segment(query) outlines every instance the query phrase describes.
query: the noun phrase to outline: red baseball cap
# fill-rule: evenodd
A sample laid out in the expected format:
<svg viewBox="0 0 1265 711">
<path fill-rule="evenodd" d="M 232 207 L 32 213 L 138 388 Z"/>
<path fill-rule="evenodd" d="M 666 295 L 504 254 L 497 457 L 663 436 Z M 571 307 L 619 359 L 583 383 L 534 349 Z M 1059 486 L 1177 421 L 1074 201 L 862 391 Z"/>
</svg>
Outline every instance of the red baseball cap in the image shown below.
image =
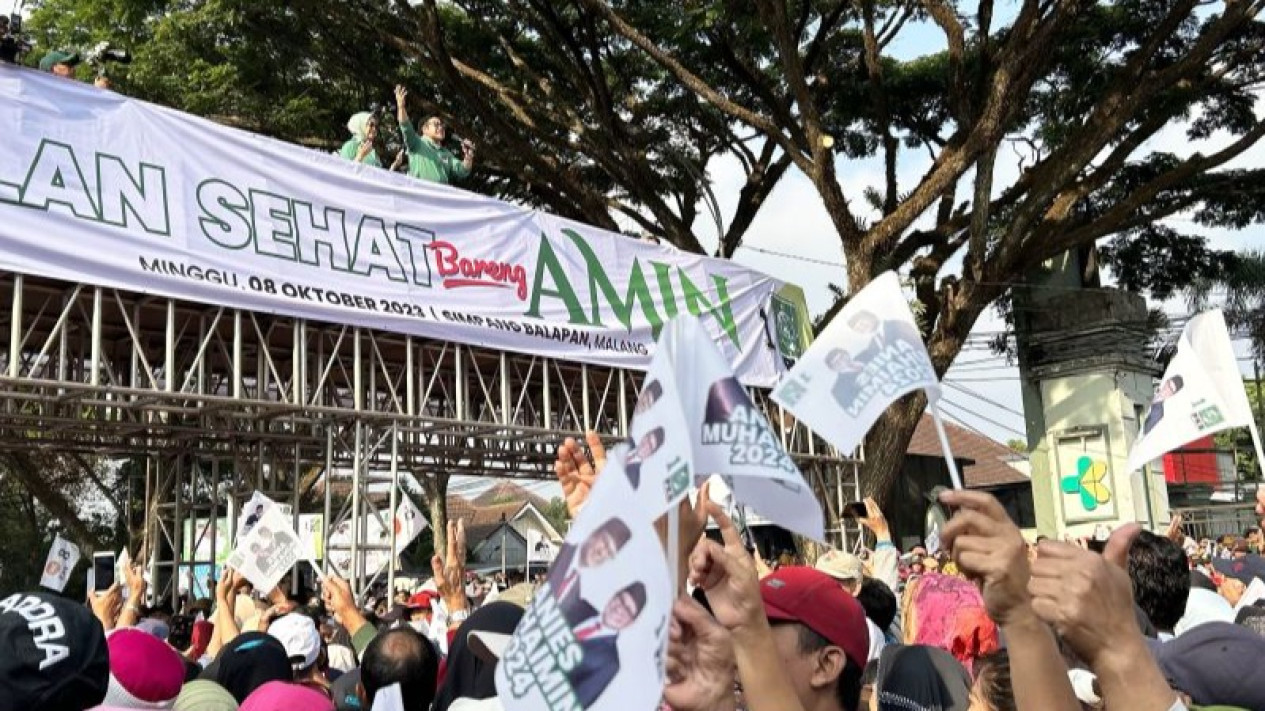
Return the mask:
<svg viewBox="0 0 1265 711">
<path fill-rule="evenodd" d="M 801 623 L 843 650 L 846 656 L 859 668 L 865 668 L 869 649 L 869 633 L 863 608 L 853 597 L 842 589 L 838 582 L 820 571 L 804 566 L 788 566 L 779 569 L 761 581 L 760 590 L 767 618 L 771 621 L 788 621 Z"/>
<path fill-rule="evenodd" d="M 405 604 L 405 608 L 414 609 L 431 608 L 436 595 L 430 591 L 424 590 L 416 593 L 411 596 Z"/>
</svg>

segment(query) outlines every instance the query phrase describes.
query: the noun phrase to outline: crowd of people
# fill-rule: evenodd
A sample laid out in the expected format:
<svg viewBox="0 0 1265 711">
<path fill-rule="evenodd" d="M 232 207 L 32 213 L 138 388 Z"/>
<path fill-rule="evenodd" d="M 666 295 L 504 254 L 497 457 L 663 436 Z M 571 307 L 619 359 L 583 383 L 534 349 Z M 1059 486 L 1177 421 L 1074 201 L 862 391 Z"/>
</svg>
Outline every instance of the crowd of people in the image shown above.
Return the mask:
<svg viewBox="0 0 1265 711">
<path fill-rule="evenodd" d="M 785 559 L 767 563 L 748 547 L 725 511 L 703 495 L 680 520 L 685 551 L 681 572 L 688 585 L 672 608 L 662 709 L 673 711 L 987 711 L 1176 710 L 1190 708 L 1265 709 L 1265 605 L 1256 579 L 1262 531 L 1253 528 L 1239 541 L 1190 541 L 1177 521 L 1160 535 L 1128 524 L 1095 541 L 1027 541 L 996 500 L 984 492 L 946 491 L 939 500 L 955 513 L 940 535 L 939 549 L 899 552 L 880 508 L 871 499 L 861 523 L 874 543 L 861 555 L 831 549 L 807 566 Z M 445 550 L 432 560 L 432 579 L 381 602 L 357 599 L 347 581 L 329 575 L 311 595 L 292 594 L 288 581 L 260 596 L 240 574 L 226 569 L 215 584 L 214 599 L 194 601 L 179 615 L 146 606 L 147 583 L 137 566 L 126 571 L 122 585 L 91 595 L 88 606 L 46 593 L 14 594 L 0 603 L 0 711 L 21 709 L 170 708 L 186 711 L 321 711 L 371 708 L 379 694 L 396 693 L 407 711 L 501 709 L 493 679 L 497 663 L 540 581 L 473 584 L 466 572 L 464 525 L 448 525 Z M 556 471 L 572 516 L 583 506 L 605 459 L 598 439 L 591 436 L 589 453 L 569 439 L 559 449 Z M 1257 511 L 1265 517 L 1265 491 Z"/>
</svg>

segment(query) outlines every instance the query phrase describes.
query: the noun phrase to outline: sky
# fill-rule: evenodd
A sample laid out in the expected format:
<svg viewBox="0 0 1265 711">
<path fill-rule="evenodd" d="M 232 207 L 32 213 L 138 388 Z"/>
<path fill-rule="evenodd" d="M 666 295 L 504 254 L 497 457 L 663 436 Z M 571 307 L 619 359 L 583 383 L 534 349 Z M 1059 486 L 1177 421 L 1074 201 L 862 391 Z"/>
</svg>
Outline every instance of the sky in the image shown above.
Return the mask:
<svg viewBox="0 0 1265 711">
<path fill-rule="evenodd" d="M 841 246 L 819 196 L 809 180 L 792 166 L 756 217 L 733 260 L 778 279 L 802 286 L 812 314 L 822 313 L 833 303 L 829 284 L 846 285 Z M 1021 403 L 1018 369 L 982 347 L 965 349 L 946 375 L 942 411 L 952 421 L 1000 442 L 1026 438 Z M 866 186 L 882 187 L 883 166 L 878 158 L 866 160 L 839 159 L 835 166 L 853 210 L 873 219 L 861 194 Z M 1241 231 L 1203 228 L 1192 223 L 1188 215 L 1177 215 L 1169 221 L 1183 231 L 1206 236 L 1212 248 L 1240 250 L 1265 246 L 1265 227 L 1255 225 Z M 738 158 L 729 155 L 713 162 L 708 171 L 725 224 L 733 213 L 744 178 Z M 1206 152 L 1224 143 L 1225 135 L 1215 135 L 1204 141 L 1189 141 L 1181 124 L 1167 127 L 1135 154 L 1159 150 L 1183 156 L 1202 150 Z M 944 45 L 939 28 L 923 22 L 907 27 L 894 41 L 889 52 L 901 60 L 924 54 Z M 902 191 L 910 191 L 929 164 L 927 155 L 916 152 L 903 153 L 897 171 Z M 1019 173 L 1019 155 L 1002 150 L 994 174 L 994 195 L 1012 183 Z M 716 227 L 701 204 L 695 230 L 705 246 L 713 247 L 717 240 Z M 1226 167 L 1265 167 L 1265 145 L 1259 143 Z M 980 318 L 972 334 L 992 334 L 1006 329 L 1004 321 L 991 309 Z M 1158 305 L 1171 315 L 1189 315 L 1189 307 L 1180 297 Z M 1243 375 L 1251 375 L 1251 365 L 1246 341 L 1235 342 Z M 557 495 L 557 484 L 546 483 L 529 486 L 545 497 Z M 461 493 L 477 492 L 487 485 L 475 481 L 455 483 Z M 1008 21 L 1009 17 L 999 16 L 997 23 Z M 970 172 L 962 184 L 969 185 Z M 631 222 L 623 227 L 637 229 Z"/>
</svg>

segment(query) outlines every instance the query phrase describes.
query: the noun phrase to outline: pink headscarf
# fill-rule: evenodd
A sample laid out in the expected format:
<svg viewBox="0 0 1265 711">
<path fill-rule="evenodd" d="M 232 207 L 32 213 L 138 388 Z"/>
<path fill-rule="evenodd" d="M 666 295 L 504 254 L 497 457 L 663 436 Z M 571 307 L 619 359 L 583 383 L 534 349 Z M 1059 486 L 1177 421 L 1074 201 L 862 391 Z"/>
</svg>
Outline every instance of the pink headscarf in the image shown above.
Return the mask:
<svg viewBox="0 0 1265 711">
<path fill-rule="evenodd" d="M 973 660 L 1000 649 L 999 631 L 995 623 L 988 615 L 981 594 L 974 584 L 963 578 L 933 573 L 928 573 L 910 582 L 905 589 L 903 605 L 902 630 L 904 643 L 934 646 L 949 652 L 973 673 Z"/>
<path fill-rule="evenodd" d="M 335 706 L 331 700 L 319 692 L 296 684 L 274 681 L 262 685 L 248 696 L 240 707 L 240 711 L 335 711 Z"/>
</svg>

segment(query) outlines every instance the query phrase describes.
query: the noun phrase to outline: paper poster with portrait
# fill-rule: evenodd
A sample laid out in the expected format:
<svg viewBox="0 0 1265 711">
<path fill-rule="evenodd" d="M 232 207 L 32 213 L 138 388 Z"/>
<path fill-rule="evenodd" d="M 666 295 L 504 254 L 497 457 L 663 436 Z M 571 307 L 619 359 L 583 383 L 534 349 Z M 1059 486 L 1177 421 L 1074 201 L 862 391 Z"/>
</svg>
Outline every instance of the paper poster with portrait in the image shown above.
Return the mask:
<svg viewBox="0 0 1265 711">
<path fill-rule="evenodd" d="M 264 516 L 270 509 L 279 508 L 284 517 L 290 517 L 291 507 L 287 504 L 279 504 L 257 489 L 248 500 L 242 505 L 238 515 L 237 522 L 236 536 L 239 541 L 250 533 L 253 528 Z"/>
<path fill-rule="evenodd" d="M 735 498 L 775 523 L 816 540 L 824 538 L 821 506 L 762 411 L 756 407 L 702 324 L 691 316 L 679 316 L 665 327 L 630 429 L 639 447 L 647 434 L 662 430 L 667 441 L 639 467 L 642 481 L 637 495 L 642 502 L 652 501 L 655 494 L 661 496 L 652 510 L 660 514 L 686 495 L 690 487 L 717 473 L 729 478 Z M 664 392 L 655 404 L 643 409 L 640 404 L 649 389 L 661 383 Z"/>
<path fill-rule="evenodd" d="M 898 398 L 916 389 L 925 389 L 932 403 L 940 397 L 940 384 L 895 272 L 888 271 L 881 275 L 852 297 L 773 392 L 772 398 L 815 432 L 847 455 L 853 452 L 885 409 Z"/>
<path fill-rule="evenodd" d="M 56 534 L 47 556 L 40 582 L 41 586 L 59 592 L 63 591 L 71 573 L 80 558 L 80 550 L 78 546 Z M 115 578 L 122 581 L 127 578 Z"/>
<path fill-rule="evenodd" d="M 624 468 L 627 449 L 620 446 L 611 452 L 604 471 L 560 549 L 545 583 L 541 585 L 502 655 L 496 669 L 497 694 L 506 711 L 608 711 L 656 708 L 662 696 L 669 613 L 673 596 L 661 543 L 646 512 L 627 504 L 634 495 Z"/>
<path fill-rule="evenodd" d="M 228 559 L 227 565 L 241 573 L 260 591 L 270 591 L 302 556 L 302 546 L 298 535 L 278 507 L 271 507 L 266 510 L 247 535 L 239 538 L 238 544 Z"/>
</svg>

